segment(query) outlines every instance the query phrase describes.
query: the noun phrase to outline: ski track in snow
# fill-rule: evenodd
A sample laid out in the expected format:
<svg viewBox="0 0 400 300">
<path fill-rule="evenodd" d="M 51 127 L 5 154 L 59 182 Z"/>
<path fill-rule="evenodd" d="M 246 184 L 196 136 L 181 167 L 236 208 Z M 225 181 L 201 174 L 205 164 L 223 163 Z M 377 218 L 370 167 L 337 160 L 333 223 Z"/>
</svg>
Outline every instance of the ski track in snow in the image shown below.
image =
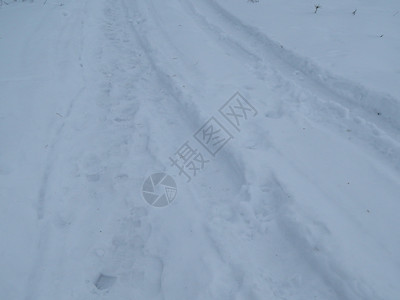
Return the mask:
<svg viewBox="0 0 400 300">
<path fill-rule="evenodd" d="M 330 151 L 330 145 L 339 145 L 338 157 L 327 163 L 339 178 L 342 173 L 334 164 L 346 150 L 350 154 L 343 161 L 362 163 L 362 170 L 374 170 L 381 175 L 380 189 L 389 188 L 386 207 L 399 208 L 393 199 L 400 168 L 400 103 L 390 96 L 378 94 L 334 76 L 282 47 L 257 30 L 248 26 L 213 0 L 198 1 L 118 0 L 112 2 L 88 0 L 65 4 L 65 13 L 75 16 L 66 20 L 55 51 L 58 68 L 77 61 L 80 67 L 68 69 L 64 77 L 80 75 L 74 95 L 65 107 L 62 119 L 54 129 L 38 189 L 36 206 L 38 235 L 35 255 L 23 293 L 26 300 L 51 299 L 272 299 L 390 299 L 399 290 L 396 286 L 398 238 L 391 240 L 384 234 L 381 244 L 376 242 L 384 227 L 373 230 L 346 200 L 362 194 L 346 192 L 345 188 L 320 177 L 323 166 L 306 166 L 311 162 L 324 160 L 317 150 L 307 156 L 301 156 L 312 147 L 306 142 L 326 138 L 326 145 L 316 145 L 324 153 Z M 186 184 L 177 176 L 179 198 L 167 209 L 155 209 L 146 205 L 139 195 L 145 177 L 156 171 L 174 172 L 167 158 L 208 119 L 237 89 L 258 108 L 259 116 L 248 124 L 193 182 Z M 375 269 L 383 278 L 367 273 L 375 268 L 361 265 L 364 257 L 348 262 L 352 252 L 350 241 L 358 249 L 365 249 L 367 260 L 382 252 L 388 259 Z M 191 35 L 209 47 L 201 49 L 185 44 L 185 38 Z M 351 231 L 342 238 L 336 222 Z M 102 274 L 111 279 L 94 286 Z M 345 139 L 343 132 L 350 128 L 352 139 Z M 46 21 L 46 16 L 36 30 L 39 34 Z M 291 140 L 299 142 L 298 150 L 291 144 Z M 61 60 L 66 48 L 72 51 Z M 383 163 L 380 167 L 371 158 Z"/>
</svg>

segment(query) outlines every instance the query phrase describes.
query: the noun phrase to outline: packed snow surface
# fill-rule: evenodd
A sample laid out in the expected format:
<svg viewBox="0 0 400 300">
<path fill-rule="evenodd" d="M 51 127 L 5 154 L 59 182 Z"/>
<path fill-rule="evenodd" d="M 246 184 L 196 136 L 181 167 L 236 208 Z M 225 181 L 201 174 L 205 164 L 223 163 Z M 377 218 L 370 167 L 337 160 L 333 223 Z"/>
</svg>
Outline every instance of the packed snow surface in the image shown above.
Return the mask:
<svg viewBox="0 0 400 300">
<path fill-rule="evenodd" d="M 73 0 L 0 1 L 0 300 L 56 300 L 124 299 L 157 300 L 344 299 L 399 300 L 400 294 L 400 2 L 393 0 L 321 0 L 316 10 L 314 1 L 248 0 Z"/>
</svg>

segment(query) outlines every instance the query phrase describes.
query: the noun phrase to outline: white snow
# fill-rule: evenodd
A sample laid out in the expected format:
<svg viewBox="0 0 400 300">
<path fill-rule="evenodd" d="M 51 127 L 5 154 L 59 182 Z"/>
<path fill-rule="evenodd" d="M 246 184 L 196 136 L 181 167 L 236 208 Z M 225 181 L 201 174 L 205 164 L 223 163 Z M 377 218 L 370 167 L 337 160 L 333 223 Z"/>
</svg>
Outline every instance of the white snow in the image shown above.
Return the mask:
<svg viewBox="0 0 400 300">
<path fill-rule="evenodd" d="M 321 1 L 319 10 L 314 14 L 315 1 L 273 0 L 252 3 L 246 0 L 146 0 L 57 0 L 35 1 L 0 1 L 0 299 L 46 300 L 51 299 L 163 299 L 167 300 L 208 299 L 400 299 L 400 223 L 398 215 L 400 207 L 400 8 L 398 1 Z M 160 208 L 149 205 L 142 196 L 142 187 L 148 175 L 163 171 L 173 177 L 177 185 L 177 196 L 170 205 Z M 222 125 L 232 138 L 213 156 L 199 143 L 204 131 L 197 131 L 212 117 Z M 252 107 L 235 127 L 218 111 L 238 91 Z M 171 158 L 183 162 L 184 156 L 179 151 L 185 142 L 204 157 L 204 165 L 195 174 L 187 167 L 191 181 L 171 163 Z"/>
</svg>

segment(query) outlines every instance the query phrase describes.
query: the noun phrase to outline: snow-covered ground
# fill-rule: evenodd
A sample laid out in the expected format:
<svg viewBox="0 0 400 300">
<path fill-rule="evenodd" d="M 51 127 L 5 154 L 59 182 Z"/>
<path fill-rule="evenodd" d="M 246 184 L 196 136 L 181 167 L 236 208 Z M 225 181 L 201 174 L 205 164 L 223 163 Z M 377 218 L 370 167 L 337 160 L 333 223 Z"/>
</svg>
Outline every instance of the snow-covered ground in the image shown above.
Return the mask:
<svg viewBox="0 0 400 300">
<path fill-rule="evenodd" d="M 46 300 L 51 299 L 163 299 L 167 300 L 208 299 L 400 299 L 400 93 L 400 5 L 398 1 L 321 1 L 316 15 L 314 9 L 315 1 L 275 0 L 252 3 L 245 0 L 86 0 L 10 1 L 0 2 L 0 299 Z M 148 176 L 161 172 L 170 175 L 177 184 L 177 193 L 171 204 L 161 208 L 152 206 L 145 202 Z"/>
</svg>

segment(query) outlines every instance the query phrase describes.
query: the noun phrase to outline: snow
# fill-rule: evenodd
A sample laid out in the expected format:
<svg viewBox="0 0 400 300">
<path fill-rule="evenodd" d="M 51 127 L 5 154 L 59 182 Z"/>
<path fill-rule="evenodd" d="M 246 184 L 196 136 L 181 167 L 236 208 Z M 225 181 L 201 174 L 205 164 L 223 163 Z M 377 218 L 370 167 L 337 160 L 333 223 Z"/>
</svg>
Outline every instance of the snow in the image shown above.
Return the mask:
<svg viewBox="0 0 400 300">
<path fill-rule="evenodd" d="M 400 64 L 398 59 L 399 45 L 399 37 L 397 28 L 400 26 L 399 5 L 396 1 L 360 1 L 356 0 L 331 2 L 327 1 L 286 1 L 283 5 L 280 0 L 262 1 L 254 5 L 248 5 L 247 1 L 235 0 L 229 2 L 217 1 L 225 9 L 239 17 L 246 24 L 265 33 L 274 41 L 293 51 L 297 54 L 336 74 L 374 90 L 383 93 L 387 93 L 399 99 L 400 93 L 398 83 L 400 79 Z M 318 2 L 320 8 L 314 15 L 314 6 Z M 355 15 L 351 13 L 356 10 Z"/>
<path fill-rule="evenodd" d="M 192 0 L 151 1 L 129 0 L 63 0 L 0 2 L 0 299 L 69 299 L 400 299 L 400 237 L 397 233 L 400 189 L 400 80 L 399 49 L 400 8 L 397 1 L 320 1 L 321 8 L 314 14 L 314 1 L 302 1 Z M 161 208 L 150 206 L 143 197 L 141 188 L 148 177 L 160 171 L 173 177 L 177 186 L 177 193 L 171 204 Z M 207 151 L 201 141 L 208 120 L 224 127 L 226 142 L 219 151 Z M 188 145 L 204 158 L 204 164 L 195 174 L 188 168 L 190 179 L 170 162 L 184 160 L 182 145 Z M 230 119 L 220 111 L 228 100 L 236 101 L 239 94 L 246 99 L 248 118 Z"/>
</svg>

